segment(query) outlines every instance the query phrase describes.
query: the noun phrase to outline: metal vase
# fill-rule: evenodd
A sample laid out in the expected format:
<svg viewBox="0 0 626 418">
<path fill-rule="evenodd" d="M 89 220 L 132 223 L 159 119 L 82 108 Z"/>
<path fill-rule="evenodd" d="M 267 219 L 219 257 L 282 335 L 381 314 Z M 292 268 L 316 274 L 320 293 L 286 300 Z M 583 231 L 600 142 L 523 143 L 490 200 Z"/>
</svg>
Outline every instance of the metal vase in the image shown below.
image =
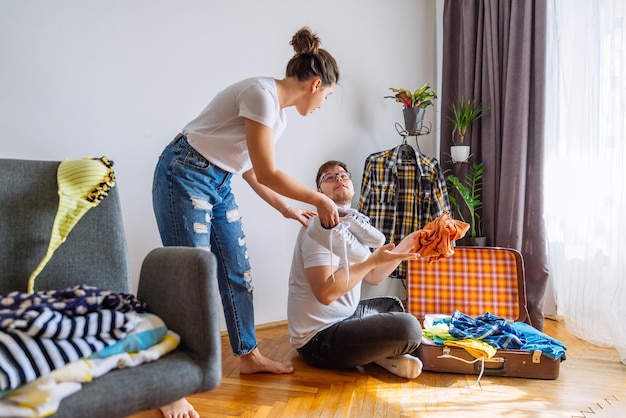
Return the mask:
<svg viewBox="0 0 626 418">
<path fill-rule="evenodd" d="M 420 132 L 422 128 L 423 120 L 425 112 L 425 108 L 405 108 L 403 110 L 405 125 L 405 130 L 410 134 L 416 134 Z"/>
</svg>

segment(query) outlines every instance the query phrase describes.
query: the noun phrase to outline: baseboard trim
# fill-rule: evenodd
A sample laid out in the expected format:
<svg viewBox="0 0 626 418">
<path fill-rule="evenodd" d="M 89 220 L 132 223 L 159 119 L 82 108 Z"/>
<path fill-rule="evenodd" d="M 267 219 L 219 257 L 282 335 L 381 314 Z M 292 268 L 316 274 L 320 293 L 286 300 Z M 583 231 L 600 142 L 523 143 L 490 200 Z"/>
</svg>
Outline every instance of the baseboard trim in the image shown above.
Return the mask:
<svg viewBox="0 0 626 418">
<path fill-rule="evenodd" d="M 564 317 L 560 315 L 544 314 L 544 318 L 550 320 L 558 322 L 560 322 L 564 320 Z"/>
<path fill-rule="evenodd" d="M 261 330 L 282 326 L 286 326 L 287 324 L 287 320 L 281 320 L 279 321 L 269 322 L 255 325 L 255 329 Z M 221 330 L 221 333 L 220 331 L 221 336 L 227 336 L 228 334 L 227 330 Z"/>
<path fill-rule="evenodd" d="M 284 326 L 287 325 L 287 320 L 281 320 L 279 321 L 269 322 L 261 324 L 256 325 L 255 329 L 265 329 L 272 328 L 280 326 Z"/>
</svg>

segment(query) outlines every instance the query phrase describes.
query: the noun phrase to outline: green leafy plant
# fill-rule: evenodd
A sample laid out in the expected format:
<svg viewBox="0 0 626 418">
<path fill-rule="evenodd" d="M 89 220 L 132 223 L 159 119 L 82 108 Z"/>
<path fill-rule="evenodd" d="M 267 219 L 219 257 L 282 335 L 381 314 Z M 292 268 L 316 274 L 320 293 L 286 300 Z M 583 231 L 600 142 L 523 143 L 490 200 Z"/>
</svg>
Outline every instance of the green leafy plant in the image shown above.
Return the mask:
<svg viewBox="0 0 626 418">
<path fill-rule="evenodd" d="M 448 196 L 451 204 L 463 222 L 469 223 L 470 227 L 467 236 L 472 237 L 482 236 L 481 225 L 483 218 L 478 212 L 482 207 L 481 197 L 484 171 L 484 164 L 475 162 L 470 165 L 463 182 L 458 177 L 451 175 L 447 176 L 447 181 L 458 194 L 462 200 L 469 213 L 467 220 L 463 215 L 461 204 L 454 193 L 449 193 Z"/>
<path fill-rule="evenodd" d="M 461 98 L 451 104 L 450 109 L 451 114 L 448 119 L 453 123 L 452 140 L 455 144 L 454 137 L 457 132 L 459 140 L 459 145 L 463 144 L 467 130 L 470 125 L 482 117 L 489 109 L 483 107 L 482 104 L 478 103 L 473 99 L 467 99 L 461 95 Z"/>
<path fill-rule="evenodd" d="M 433 91 L 428 83 L 424 83 L 420 88 L 412 92 L 408 90 L 400 88 L 389 88 L 396 94 L 392 96 L 386 96 L 383 98 L 392 98 L 401 103 L 405 109 L 412 108 L 425 108 L 434 104 L 432 101 L 437 98 L 436 93 Z"/>
</svg>

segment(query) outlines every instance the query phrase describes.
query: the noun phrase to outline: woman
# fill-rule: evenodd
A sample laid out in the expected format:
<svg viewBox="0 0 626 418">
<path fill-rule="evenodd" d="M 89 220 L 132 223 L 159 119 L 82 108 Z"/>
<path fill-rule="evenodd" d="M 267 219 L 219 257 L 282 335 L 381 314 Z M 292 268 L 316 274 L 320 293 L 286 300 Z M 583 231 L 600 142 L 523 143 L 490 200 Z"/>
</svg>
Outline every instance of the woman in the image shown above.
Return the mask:
<svg viewBox="0 0 626 418">
<path fill-rule="evenodd" d="M 323 227 L 332 228 L 339 222 L 336 206 L 330 198 L 301 184 L 275 166 L 274 145 L 286 127 L 285 108 L 294 106 L 303 117 L 317 109 L 332 92 L 339 79 L 339 72 L 334 58 L 320 47 L 320 39 L 305 26 L 295 34 L 290 41 L 296 53 L 288 63 L 285 78 L 256 77 L 240 81 L 219 92 L 199 116 L 187 124 L 181 133 L 165 148 L 156 167 L 153 189 L 153 204 L 163 246 L 192 246 L 210 249 L 217 256 L 219 285 L 230 342 L 234 355 L 240 356 L 240 373 L 293 373 L 293 367 L 264 357 L 257 347 L 254 324 L 251 277 L 251 270 L 238 209 L 230 185 L 232 176 L 239 173 L 258 195 L 285 217 L 297 220 L 303 225 L 316 212 L 289 207 L 282 196 L 314 205 Z"/>
</svg>

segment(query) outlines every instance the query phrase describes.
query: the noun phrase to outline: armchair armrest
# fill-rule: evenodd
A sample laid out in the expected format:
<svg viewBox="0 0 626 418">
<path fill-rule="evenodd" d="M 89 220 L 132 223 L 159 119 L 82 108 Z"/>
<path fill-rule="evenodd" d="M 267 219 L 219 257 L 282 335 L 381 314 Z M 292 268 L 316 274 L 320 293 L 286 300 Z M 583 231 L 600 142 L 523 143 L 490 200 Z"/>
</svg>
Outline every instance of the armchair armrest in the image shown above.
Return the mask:
<svg viewBox="0 0 626 418">
<path fill-rule="evenodd" d="M 221 346 L 219 312 L 220 302 L 218 296 L 217 273 L 217 262 L 213 254 L 203 249 L 184 247 L 164 247 L 152 250 L 143 261 L 139 280 L 137 297 L 146 303 L 148 311 L 160 317 L 169 328 L 180 335 L 181 341 L 178 350 L 184 351 L 203 371 L 202 392 L 217 387 L 221 380 Z"/>
</svg>

